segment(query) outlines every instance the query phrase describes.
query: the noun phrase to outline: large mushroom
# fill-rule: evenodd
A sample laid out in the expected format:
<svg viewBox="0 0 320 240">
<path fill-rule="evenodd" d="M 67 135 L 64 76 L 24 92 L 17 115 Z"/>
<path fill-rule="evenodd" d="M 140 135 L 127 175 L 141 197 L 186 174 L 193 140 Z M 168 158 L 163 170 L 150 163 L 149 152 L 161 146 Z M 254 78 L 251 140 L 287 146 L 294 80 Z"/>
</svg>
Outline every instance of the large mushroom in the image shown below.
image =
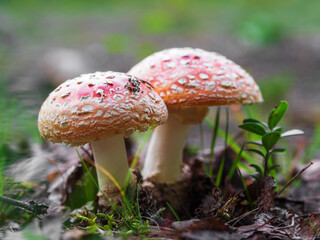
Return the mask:
<svg viewBox="0 0 320 240">
<path fill-rule="evenodd" d="M 73 79 L 66 81 L 56 88 L 48 97 L 43 104 L 40 111 L 38 119 L 38 126 L 41 136 L 46 139 L 55 143 L 63 143 L 75 146 L 91 143 L 92 148 L 95 161 L 98 166 L 97 171 L 99 186 L 107 197 L 116 201 L 121 199 L 120 191 L 119 187 L 123 188 L 129 171 L 123 136 L 127 137 L 136 130 L 143 131 L 147 130 L 151 126 L 155 126 L 163 123 L 167 118 L 167 110 L 164 103 L 157 93 L 153 91 L 149 84 L 136 78 L 123 73 L 111 72 L 97 72 L 95 73 L 85 74 Z M 112 177 L 106 176 L 104 169 L 110 173 Z M 135 183 L 133 177 L 131 177 L 131 184 Z M 114 184 L 115 179 L 118 184 Z"/>
<path fill-rule="evenodd" d="M 220 54 L 199 49 L 187 48 L 172 48 L 155 53 L 143 60 L 132 68 L 128 73 L 135 76 L 150 82 L 165 102 L 168 108 L 169 116 L 167 123 L 157 128 L 152 136 L 146 156 L 142 173 L 143 177 L 157 183 L 175 183 L 181 179 L 182 154 L 189 128 L 191 124 L 201 123 L 208 110 L 208 106 L 215 106 L 237 104 L 249 104 L 263 101 L 261 93 L 258 86 L 249 74 L 238 65 Z"/>
</svg>

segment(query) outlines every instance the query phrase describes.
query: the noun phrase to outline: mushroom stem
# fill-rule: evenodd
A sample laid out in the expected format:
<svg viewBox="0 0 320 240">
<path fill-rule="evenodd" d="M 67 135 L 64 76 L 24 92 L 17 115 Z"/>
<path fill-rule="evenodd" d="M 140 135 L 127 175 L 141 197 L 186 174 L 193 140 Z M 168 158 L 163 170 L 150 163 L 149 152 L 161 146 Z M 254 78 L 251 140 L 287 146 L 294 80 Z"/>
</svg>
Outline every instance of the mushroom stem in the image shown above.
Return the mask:
<svg viewBox="0 0 320 240">
<path fill-rule="evenodd" d="M 154 132 L 151 138 L 150 144 L 147 152 L 142 172 L 142 176 L 146 179 L 154 180 L 156 182 L 168 183 L 172 183 L 177 181 L 181 179 L 182 155 L 189 129 L 189 124 L 183 124 L 181 119 L 174 115 L 169 115 L 167 123 L 157 127 Z"/>
<path fill-rule="evenodd" d="M 104 169 L 113 176 L 116 181 L 122 189 L 124 188 L 125 180 L 129 170 L 127 159 L 125 146 L 124 139 L 122 135 L 115 135 L 115 136 L 99 141 L 90 143 L 91 145 L 94 157 L 97 164 L 97 174 L 99 186 L 106 196 L 110 198 L 114 198 L 120 195 L 120 191 L 114 182 L 104 173 L 102 169 Z"/>
</svg>

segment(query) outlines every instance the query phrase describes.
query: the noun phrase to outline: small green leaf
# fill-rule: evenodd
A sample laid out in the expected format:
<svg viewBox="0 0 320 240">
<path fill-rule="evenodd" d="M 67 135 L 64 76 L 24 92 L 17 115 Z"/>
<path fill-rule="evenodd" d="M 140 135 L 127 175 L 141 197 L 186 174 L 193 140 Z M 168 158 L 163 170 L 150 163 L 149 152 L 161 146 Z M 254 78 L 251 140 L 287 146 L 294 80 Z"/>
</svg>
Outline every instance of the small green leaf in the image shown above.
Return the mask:
<svg viewBox="0 0 320 240">
<path fill-rule="evenodd" d="M 276 127 L 272 130 L 275 131 L 276 131 L 280 133 L 280 135 L 283 131 L 283 128 L 279 126 Z"/>
<path fill-rule="evenodd" d="M 273 149 L 272 148 L 271 153 L 282 153 L 286 151 L 286 149 L 284 148 L 275 148 L 277 149 Z"/>
<path fill-rule="evenodd" d="M 280 136 L 281 136 L 279 132 L 275 131 L 267 133 L 262 137 L 262 141 L 263 145 L 265 148 L 267 152 L 277 143 L 280 138 Z"/>
<path fill-rule="evenodd" d="M 281 134 L 281 136 L 282 138 L 292 136 L 301 135 L 305 133 L 301 130 L 297 129 L 293 129 L 288 131 L 287 131 Z"/>
<path fill-rule="evenodd" d="M 257 134 L 261 136 L 265 134 L 266 132 L 265 130 L 260 124 L 251 122 L 252 123 L 246 123 L 242 125 L 239 125 L 239 128 L 241 128 L 250 132 Z"/>
<path fill-rule="evenodd" d="M 268 128 L 268 127 L 267 123 L 264 122 L 256 119 L 250 118 L 246 118 L 248 119 L 244 119 L 243 121 L 244 125 L 246 123 L 258 123 L 267 128 Z"/>
<path fill-rule="evenodd" d="M 263 170 L 259 165 L 255 164 L 250 164 L 251 167 L 255 168 L 255 169 L 259 174 L 261 177 L 263 174 Z"/>
<path fill-rule="evenodd" d="M 255 149 L 249 148 L 245 150 L 250 151 L 258 154 L 264 158 L 265 156 L 265 154 L 261 151 L 257 149 Z"/>
<path fill-rule="evenodd" d="M 259 146 L 263 146 L 262 141 L 258 140 L 259 141 L 248 141 L 247 144 L 253 144 Z"/>
<path fill-rule="evenodd" d="M 269 116 L 268 121 L 268 125 L 271 131 L 275 127 L 282 118 L 287 110 L 288 106 L 288 103 L 285 101 L 281 101 L 272 111 Z"/>
</svg>

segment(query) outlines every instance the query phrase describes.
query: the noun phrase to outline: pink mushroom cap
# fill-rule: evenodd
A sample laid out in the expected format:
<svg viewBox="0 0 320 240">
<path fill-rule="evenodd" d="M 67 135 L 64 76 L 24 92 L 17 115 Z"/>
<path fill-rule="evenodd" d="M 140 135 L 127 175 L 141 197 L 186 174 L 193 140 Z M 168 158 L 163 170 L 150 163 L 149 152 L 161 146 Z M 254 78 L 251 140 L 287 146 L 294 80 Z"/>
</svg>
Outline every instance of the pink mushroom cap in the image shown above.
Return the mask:
<svg viewBox="0 0 320 240">
<path fill-rule="evenodd" d="M 259 87 L 248 73 L 238 65 L 220 54 L 199 49 L 187 48 L 173 48 L 157 52 L 144 59 L 133 67 L 128 73 L 135 76 L 143 79 L 151 83 L 165 102 L 169 108 L 181 107 L 212 106 L 238 104 L 250 104 L 256 102 L 262 102 L 263 100 Z"/>
<path fill-rule="evenodd" d="M 121 134 L 125 136 L 132 134 L 136 130 L 143 131 L 147 130 L 150 126 L 158 125 L 166 121 L 168 112 L 163 101 L 155 91 L 151 88 L 149 84 L 135 77 L 123 73 L 113 72 L 109 71 L 84 74 L 79 77 L 66 81 L 56 88 L 48 97 L 43 104 L 40 111 L 38 119 L 38 127 L 42 137 L 53 142 L 61 142 L 72 145 L 82 145 L 89 142 L 98 141 L 117 134 Z"/>
</svg>

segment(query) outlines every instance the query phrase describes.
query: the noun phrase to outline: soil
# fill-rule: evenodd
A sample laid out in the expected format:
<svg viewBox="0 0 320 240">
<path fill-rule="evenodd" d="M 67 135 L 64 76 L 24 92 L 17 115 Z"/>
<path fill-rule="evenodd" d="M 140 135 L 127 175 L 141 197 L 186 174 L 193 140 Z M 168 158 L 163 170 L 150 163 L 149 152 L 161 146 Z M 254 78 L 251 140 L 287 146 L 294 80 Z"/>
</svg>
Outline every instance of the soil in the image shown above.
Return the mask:
<svg viewBox="0 0 320 240">
<path fill-rule="evenodd" d="M 185 154 L 182 180 L 175 184 L 157 184 L 142 180 L 139 169 L 134 172 L 140 184 L 138 194 L 140 214 L 147 219 L 154 219 L 150 222 L 152 231 L 145 235 L 150 238 L 186 239 L 317 239 L 320 226 L 320 207 L 318 194 L 320 169 L 319 160 L 315 160 L 313 165 L 296 178 L 303 182 L 297 189 L 289 185 L 287 195 L 277 196 L 274 178 L 267 176 L 260 183 L 249 175 L 245 177 L 250 196 L 250 203 L 238 176 L 234 175 L 231 181 L 228 181 L 227 174 L 223 174 L 223 183 L 218 189 L 215 185 L 215 179 L 222 156 L 226 156 L 226 162 L 224 172 L 228 173 L 235 155 L 230 148 L 222 149 L 214 155 L 213 177 L 208 177 L 205 173 L 203 160 L 191 155 Z M 61 156 L 61 152 L 54 150 L 53 159 L 57 156 L 64 158 L 68 156 L 75 159 L 68 159 L 77 164 L 72 166 L 57 162 L 58 172 L 52 172 L 47 176 L 50 181 L 49 186 L 40 185 L 34 188 L 33 193 L 24 193 L 25 197 L 22 201 L 23 205 L 16 209 L 15 216 L 20 216 L 27 208 L 33 215 L 24 224 L 28 224 L 45 233 L 58 236 L 64 239 L 84 239 L 92 235 L 83 229 L 89 225 L 86 221 L 76 224 L 68 217 L 70 213 L 65 211 L 65 205 L 75 200 L 73 193 L 76 189 L 78 184 L 83 181 L 85 171 L 76 156 L 66 153 Z M 15 221 L 14 217 L 3 216 L 7 223 L 0 228 L 3 239 L 19 239 L 20 230 L 14 233 L 9 231 Z M 74 213 L 81 212 L 83 216 L 90 216 L 96 211 L 94 206 L 87 203 L 85 207 L 79 207 Z M 90 148 L 87 146 L 81 150 L 82 158 L 86 161 L 92 158 Z M 63 231 L 61 223 L 66 220 L 71 221 L 67 225 L 74 226 Z M 105 218 L 98 218 L 98 222 L 106 225 Z M 108 213 L 111 209 L 99 209 L 100 213 Z M 8 197 L 14 198 L 14 193 L 10 190 Z M 298 173 L 303 169 L 297 168 L 292 174 Z M 36 203 L 32 205 L 30 199 L 37 199 Z M 94 203 L 98 203 L 97 198 L 93 197 Z M 174 211 L 168 208 L 168 202 Z M 37 219 L 41 219 L 41 227 Z M 127 148 L 133 147 L 128 143 Z M 52 145 L 48 144 L 49 150 Z M 70 154 L 73 149 L 69 149 Z M 130 154 L 130 149 L 126 150 Z M 135 239 L 134 234 L 131 239 Z"/>
</svg>

